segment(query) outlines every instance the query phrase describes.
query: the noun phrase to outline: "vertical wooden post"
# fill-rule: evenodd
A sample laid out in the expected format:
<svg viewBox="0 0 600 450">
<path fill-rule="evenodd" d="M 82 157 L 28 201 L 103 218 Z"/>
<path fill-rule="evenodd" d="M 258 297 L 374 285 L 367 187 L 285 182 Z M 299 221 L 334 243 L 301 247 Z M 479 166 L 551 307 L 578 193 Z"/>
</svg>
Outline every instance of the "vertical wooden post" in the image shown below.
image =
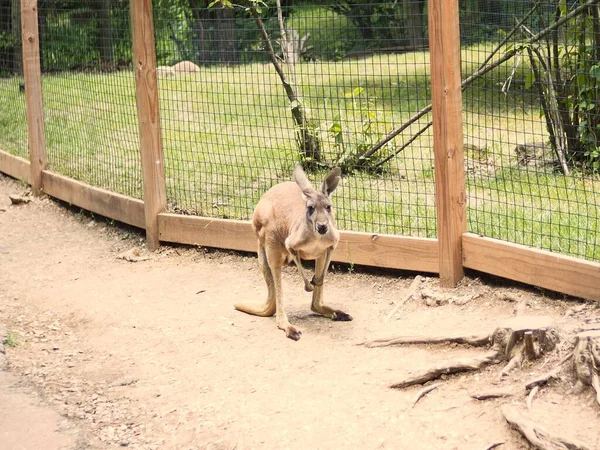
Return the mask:
<svg viewBox="0 0 600 450">
<path fill-rule="evenodd" d="M 161 131 L 159 116 L 159 109 L 154 32 L 151 0 L 130 0 L 132 27 L 136 96 L 140 142 L 140 147 L 144 189 L 143 194 L 145 209 L 145 219 L 147 244 L 151 251 L 159 247 L 158 214 L 166 209 L 166 199 L 164 166 Z"/>
<path fill-rule="evenodd" d="M 443 286 L 454 286 L 464 275 L 462 260 L 462 235 L 466 230 L 466 201 L 463 144 L 461 82 L 460 67 L 460 45 L 458 0 L 429 0 L 428 7 L 433 118 L 437 217 L 440 263 L 440 279 Z"/>
<path fill-rule="evenodd" d="M 31 183 L 34 195 L 40 195 L 42 188 L 42 171 L 46 168 L 47 162 L 45 140 L 42 94 L 40 57 L 37 0 L 21 0 L 21 18 L 23 61 L 26 104 L 26 111 L 28 130 L 28 145 L 30 157 Z"/>
</svg>

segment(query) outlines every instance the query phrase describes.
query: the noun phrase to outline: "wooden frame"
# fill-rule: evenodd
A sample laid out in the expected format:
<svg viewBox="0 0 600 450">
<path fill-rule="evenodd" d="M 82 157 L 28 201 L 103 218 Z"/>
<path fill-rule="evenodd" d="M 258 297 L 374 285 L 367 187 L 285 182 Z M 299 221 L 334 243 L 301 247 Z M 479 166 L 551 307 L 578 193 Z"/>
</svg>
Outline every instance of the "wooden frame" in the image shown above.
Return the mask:
<svg viewBox="0 0 600 450">
<path fill-rule="evenodd" d="M 42 95 L 40 58 L 39 45 L 38 13 L 37 0 L 21 0 L 22 43 L 27 122 L 28 128 L 28 143 L 30 158 L 30 180 L 34 195 L 41 195 L 42 185 L 42 172 L 47 166 Z"/>
<path fill-rule="evenodd" d="M 437 239 L 431 239 L 352 232 L 341 232 L 341 238 L 332 260 L 339 262 L 398 269 L 437 273 L 439 260 Z M 165 241 L 252 252 L 257 252 L 257 240 L 249 221 L 217 219 L 162 213 L 159 217 L 160 240 Z"/>
<path fill-rule="evenodd" d="M 103 189 L 91 186 L 46 170 L 42 172 L 42 181 L 44 189 L 44 193 L 68 203 L 112 219 L 141 228 L 145 228 L 144 202 L 139 200 Z"/>
<path fill-rule="evenodd" d="M 429 0 L 428 5 L 433 124 L 437 216 L 439 247 L 439 269 L 441 284 L 447 286 L 453 286 L 464 277 L 461 250 L 461 236 L 466 230 L 466 202 L 463 147 L 461 86 L 460 67 L 460 49 L 458 0 Z"/>
<path fill-rule="evenodd" d="M 30 162 L 20 157 L 11 154 L 0 149 L 0 171 L 10 176 L 24 181 L 30 184 L 31 182 Z"/>
<path fill-rule="evenodd" d="M 143 193 L 145 208 L 145 224 L 147 244 L 151 251 L 159 247 L 158 214 L 166 209 L 166 195 L 163 152 L 159 112 L 158 90 L 156 66 L 155 43 L 151 0 L 130 0 L 136 89 L 136 101 L 138 116 L 141 160 L 144 186 Z"/>
<path fill-rule="evenodd" d="M 462 278 L 464 267 L 575 296 L 600 301 L 600 264 L 472 234 L 466 232 L 466 209 L 460 77 L 460 50 L 457 0 L 430 0 L 428 4 L 435 156 L 436 196 L 439 240 L 341 231 L 341 241 L 333 256 L 334 261 L 347 263 L 424 272 L 439 273 L 442 285 L 454 285 Z M 34 193 L 44 192 L 56 198 L 96 213 L 146 230 L 148 247 L 157 248 L 160 240 L 188 244 L 255 252 L 257 243 L 249 221 L 215 219 L 165 213 L 166 203 L 164 166 L 159 112 L 155 49 L 151 0 L 130 0 L 134 46 L 136 89 L 141 159 L 144 183 L 144 201 L 132 198 L 89 185 L 46 170 L 46 164 L 37 8 L 37 0 L 21 0 L 21 13 L 30 161 L 0 150 L 0 171 L 31 183 Z"/>
<path fill-rule="evenodd" d="M 591 300 L 600 301 L 600 263 L 591 262 L 546 251 L 532 248 L 495 239 L 483 237 L 467 232 L 462 239 L 464 258 L 464 267 L 473 269 L 532 285 Z"/>
</svg>

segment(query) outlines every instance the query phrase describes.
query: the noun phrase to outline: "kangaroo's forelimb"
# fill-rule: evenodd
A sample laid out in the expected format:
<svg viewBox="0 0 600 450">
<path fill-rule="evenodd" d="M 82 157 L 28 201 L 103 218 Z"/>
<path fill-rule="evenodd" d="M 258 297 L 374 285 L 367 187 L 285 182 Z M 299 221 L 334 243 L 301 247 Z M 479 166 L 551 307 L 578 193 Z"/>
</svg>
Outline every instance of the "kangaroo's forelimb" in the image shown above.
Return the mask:
<svg viewBox="0 0 600 450">
<path fill-rule="evenodd" d="M 292 249 L 288 249 L 290 253 L 292 260 L 296 265 L 302 278 L 304 282 L 305 287 L 304 288 L 306 292 L 312 292 L 314 289 L 314 283 L 315 278 L 309 279 L 309 276 L 303 266 L 301 260 L 296 251 Z"/>
</svg>

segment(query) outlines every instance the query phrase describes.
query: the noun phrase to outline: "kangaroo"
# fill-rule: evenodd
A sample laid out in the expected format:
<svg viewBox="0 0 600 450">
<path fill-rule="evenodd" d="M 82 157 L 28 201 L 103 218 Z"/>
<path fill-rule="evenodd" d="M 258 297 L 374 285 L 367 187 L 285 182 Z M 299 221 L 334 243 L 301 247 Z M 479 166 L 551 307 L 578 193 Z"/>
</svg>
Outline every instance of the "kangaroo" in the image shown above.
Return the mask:
<svg viewBox="0 0 600 450">
<path fill-rule="evenodd" d="M 287 337 L 296 341 L 300 339 L 301 331 L 289 323 L 284 307 L 281 277 L 282 267 L 288 262 L 294 261 L 303 280 L 306 292 L 313 292 L 311 310 L 335 321 L 351 321 L 352 317 L 345 312 L 331 308 L 323 303 L 323 282 L 331 260 L 332 253 L 339 241 L 339 233 L 335 225 L 334 213 L 330 197 L 340 181 L 341 169 L 334 168 L 325 178 L 319 191 L 315 190 L 299 164 L 295 167 L 293 174 L 295 182 L 284 182 L 276 185 L 267 191 L 260 199 L 254 211 L 252 225 L 258 239 L 258 259 L 268 290 L 266 302 L 259 304 L 237 304 L 233 306 L 238 310 L 257 316 L 269 317 L 275 314 L 277 327 L 285 332 Z M 302 265 L 302 260 L 316 260 L 314 277 L 310 279 Z"/>
</svg>

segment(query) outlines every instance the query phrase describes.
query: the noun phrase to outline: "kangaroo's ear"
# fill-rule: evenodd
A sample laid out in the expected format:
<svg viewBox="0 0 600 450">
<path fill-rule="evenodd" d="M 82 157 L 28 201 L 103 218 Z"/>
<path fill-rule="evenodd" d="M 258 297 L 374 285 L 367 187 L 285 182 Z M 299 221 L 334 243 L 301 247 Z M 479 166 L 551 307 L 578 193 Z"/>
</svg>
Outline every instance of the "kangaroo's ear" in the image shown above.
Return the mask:
<svg viewBox="0 0 600 450">
<path fill-rule="evenodd" d="M 323 181 L 321 189 L 323 193 L 329 196 L 336 189 L 341 178 L 341 170 L 338 166 L 329 172 L 329 173 Z"/>
<path fill-rule="evenodd" d="M 308 195 L 314 192 L 314 189 L 310 182 L 306 176 L 300 164 L 296 164 L 293 174 L 294 179 L 297 184 L 305 195 Z"/>
</svg>

